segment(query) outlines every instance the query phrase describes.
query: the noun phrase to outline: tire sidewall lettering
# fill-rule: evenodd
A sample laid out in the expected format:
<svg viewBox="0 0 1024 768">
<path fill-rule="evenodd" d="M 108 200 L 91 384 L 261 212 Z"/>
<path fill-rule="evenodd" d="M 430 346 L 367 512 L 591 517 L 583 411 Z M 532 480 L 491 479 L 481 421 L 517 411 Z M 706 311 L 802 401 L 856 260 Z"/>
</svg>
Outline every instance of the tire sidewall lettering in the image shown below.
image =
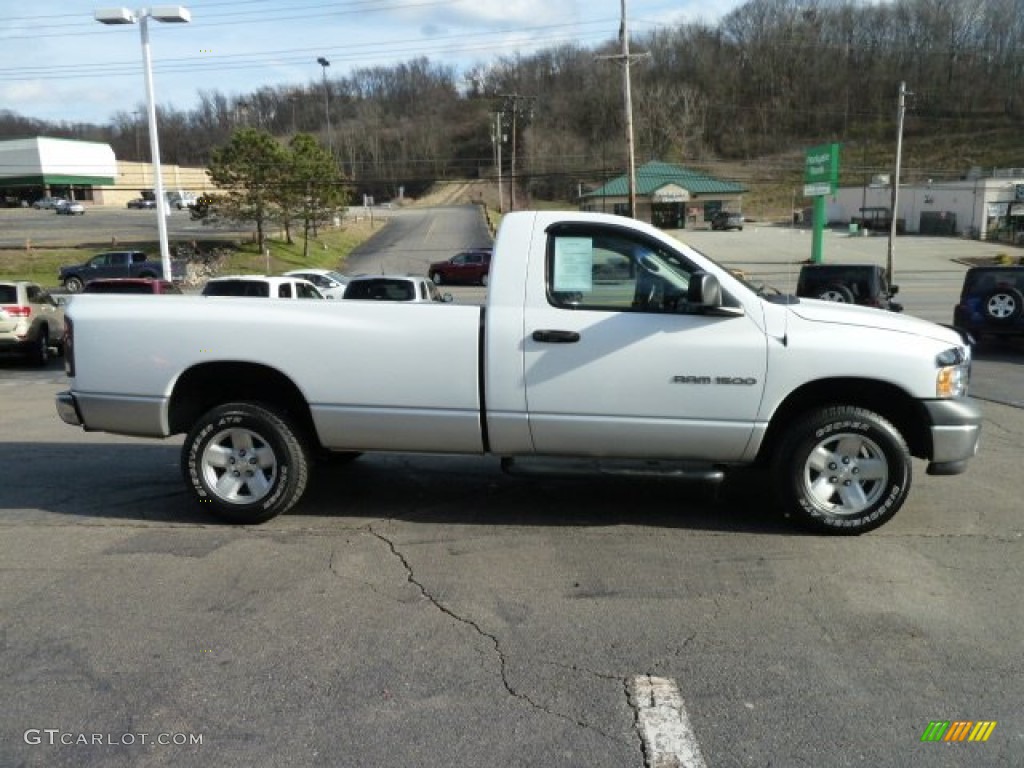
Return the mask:
<svg viewBox="0 0 1024 768">
<path fill-rule="evenodd" d="M 796 424 L 778 454 L 774 466 L 779 489 L 792 514 L 813 529 L 849 534 L 856 534 L 878 527 L 894 515 L 905 502 L 911 482 L 912 472 L 909 453 L 899 430 L 881 414 L 856 406 L 824 406 L 808 413 L 802 421 Z M 885 463 L 888 477 L 881 494 L 869 508 L 843 514 L 843 507 L 821 506 L 805 486 L 805 468 L 813 452 L 825 445 L 843 439 L 844 434 L 872 441 L 880 452 L 877 458 Z"/>
<path fill-rule="evenodd" d="M 207 446 L 212 433 L 229 427 L 243 425 L 246 420 L 245 416 L 234 414 L 226 414 L 205 424 L 190 442 L 187 465 L 189 479 L 197 496 L 203 499 L 218 499 L 217 495 L 208 488 L 202 476 L 200 457 Z M 267 435 L 260 427 L 251 425 L 246 427 L 261 441 L 267 444 L 278 459 L 278 470 L 272 492 L 255 505 L 263 510 L 268 510 L 277 503 L 288 488 L 290 473 L 286 458 L 287 454 L 274 434 Z"/>
</svg>

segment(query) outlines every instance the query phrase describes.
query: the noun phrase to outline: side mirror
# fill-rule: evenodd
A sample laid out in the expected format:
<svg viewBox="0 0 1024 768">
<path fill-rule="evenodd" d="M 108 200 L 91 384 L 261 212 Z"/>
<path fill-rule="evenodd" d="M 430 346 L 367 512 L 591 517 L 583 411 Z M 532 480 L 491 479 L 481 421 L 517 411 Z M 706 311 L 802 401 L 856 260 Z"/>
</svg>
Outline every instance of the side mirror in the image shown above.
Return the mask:
<svg viewBox="0 0 1024 768">
<path fill-rule="evenodd" d="M 691 275 L 686 298 L 688 306 L 702 308 L 716 308 L 722 306 L 722 296 L 720 284 L 715 276 L 707 272 L 699 271 Z"/>
<path fill-rule="evenodd" d="M 899 291 L 899 286 L 897 285 L 891 285 L 889 288 L 890 295 L 896 295 Z"/>
</svg>

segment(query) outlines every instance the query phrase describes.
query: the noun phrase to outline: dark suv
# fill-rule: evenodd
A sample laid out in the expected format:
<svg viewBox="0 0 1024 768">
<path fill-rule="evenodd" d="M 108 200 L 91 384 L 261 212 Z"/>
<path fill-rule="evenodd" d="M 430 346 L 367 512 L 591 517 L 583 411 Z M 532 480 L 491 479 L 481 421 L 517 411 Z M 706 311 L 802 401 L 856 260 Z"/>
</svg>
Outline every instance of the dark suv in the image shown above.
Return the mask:
<svg viewBox="0 0 1024 768">
<path fill-rule="evenodd" d="M 953 324 L 958 328 L 967 330 L 979 340 L 984 336 L 997 337 L 1024 336 L 1024 266 L 984 266 L 971 268 L 966 272 L 959 302 L 954 309 Z"/>
<path fill-rule="evenodd" d="M 745 221 L 744 216 L 738 212 L 722 211 L 717 211 L 711 218 L 711 229 L 726 231 L 732 229 L 742 231 Z"/>
<path fill-rule="evenodd" d="M 898 290 L 898 286 L 888 284 L 884 267 L 868 264 L 806 264 L 801 267 L 797 285 L 797 296 L 845 303 L 851 303 L 901 312 L 904 306 L 892 300 Z"/>
</svg>

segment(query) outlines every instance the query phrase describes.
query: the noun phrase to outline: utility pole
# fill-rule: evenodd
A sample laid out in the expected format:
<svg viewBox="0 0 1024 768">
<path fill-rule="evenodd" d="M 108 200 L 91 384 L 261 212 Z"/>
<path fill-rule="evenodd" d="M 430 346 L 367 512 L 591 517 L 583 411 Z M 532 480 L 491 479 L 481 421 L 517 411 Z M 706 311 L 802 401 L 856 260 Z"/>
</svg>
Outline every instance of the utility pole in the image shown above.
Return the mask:
<svg viewBox="0 0 1024 768">
<path fill-rule="evenodd" d="M 498 209 L 500 214 L 504 212 L 503 194 L 502 185 L 502 151 L 501 147 L 504 139 L 502 120 L 502 113 L 497 111 L 494 115 L 495 120 L 492 135 L 492 144 L 495 148 L 496 154 L 496 159 L 495 163 L 497 171 Z"/>
<path fill-rule="evenodd" d="M 894 253 L 894 243 L 897 231 L 898 207 L 898 192 L 900 181 L 903 131 L 906 106 L 906 97 L 913 94 L 907 92 L 905 82 L 901 81 L 899 91 L 897 144 L 896 149 L 895 172 L 891 188 L 891 220 L 887 251 L 887 278 L 891 286 L 894 275 L 893 257 Z"/>
<path fill-rule="evenodd" d="M 635 158 L 631 88 L 631 74 L 630 67 L 633 59 L 646 58 L 649 54 L 630 55 L 627 17 L 626 0 L 620 0 L 621 6 L 620 39 L 621 51 L 619 55 L 597 57 L 598 59 L 615 60 L 621 62 L 623 66 L 623 86 L 625 121 L 627 165 L 628 197 L 628 213 L 631 218 L 636 218 L 636 185 Z"/>
<path fill-rule="evenodd" d="M 141 163 L 143 160 L 141 149 L 139 125 L 143 112 L 139 110 L 134 110 L 132 113 L 135 118 L 134 123 L 134 132 L 136 152 L 136 161 Z"/>
<path fill-rule="evenodd" d="M 525 102 L 529 105 L 526 109 L 525 117 L 532 116 L 532 104 L 536 98 L 515 93 L 505 95 L 502 113 L 511 112 L 511 150 L 510 183 L 510 199 L 509 210 L 513 212 L 516 208 L 515 191 L 517 180 L 516 176 L 517 124 L 520 108 L 520 102 Z"/>
</svg>

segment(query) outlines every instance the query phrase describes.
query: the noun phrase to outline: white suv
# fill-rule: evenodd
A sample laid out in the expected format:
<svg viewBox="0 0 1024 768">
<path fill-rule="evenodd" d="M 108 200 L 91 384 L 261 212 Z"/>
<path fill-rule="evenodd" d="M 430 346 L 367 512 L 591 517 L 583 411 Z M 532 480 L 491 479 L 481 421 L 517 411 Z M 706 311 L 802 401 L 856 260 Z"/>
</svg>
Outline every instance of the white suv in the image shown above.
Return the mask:
<svg viewBox="0 0 1024 768">
<path fill-rule="evenodd" d="M 64 332 L 63 309 L 48 293 L 37 284 L 25 281 L 0 281 L 0 350 L 12 350 L 25 354 L 32 363 L 42 366 L 48 362 L 50 347 L 55 345 L 58 351 L 62 350 Z"/>
<path fill-rule="evenodd" d="M 350 278 L 342 298 L 346 300 L 376 300 L 410 302 L 449 302 L 453 300 L 451 294 L 442 294 L 428 278 L 402 275 L 368 275 Z"/>
<path fill-rule="evenodd" d="M 323 299 L 324 297 L 314 285 L 306 280 L 294 277 L 255 275 L 236 275 L 213 278 L 207 282 L 202 291 L 202 296 L 221 296 L 296 299 Z"/>
</svg>

